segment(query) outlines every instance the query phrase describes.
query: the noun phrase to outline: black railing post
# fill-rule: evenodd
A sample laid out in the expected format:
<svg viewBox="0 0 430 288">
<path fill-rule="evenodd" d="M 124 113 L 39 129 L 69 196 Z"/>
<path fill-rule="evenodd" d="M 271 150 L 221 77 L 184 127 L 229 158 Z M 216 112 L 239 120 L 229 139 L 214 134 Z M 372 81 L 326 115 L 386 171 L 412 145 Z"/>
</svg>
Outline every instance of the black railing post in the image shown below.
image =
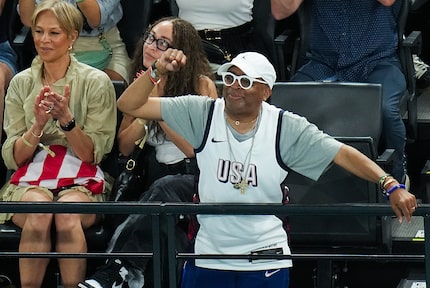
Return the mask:
<svg viewBox="0 0 430 288">
<path fill-rule="evenodd" d="M 168 257 L 169 261 L 168 262 L 169 287 L 177 287 L 176 266 L 177 261 L 176 256 L 176 249 L 175 222 L 175 215 L 169 214 L 167 214 L 167 229 L 168 237 L 167 241 Z"/>
<path fill-rule="evenodd" d="M 152 227 L 153 233 L 152 237 L 153 243 L 153 264 L 154 284 L 154 288 L 161 288 L 161 266 L 162 262 L 161 257 L 161 250 L 160 239 L 161 235 L 160 230 L 160 214 L 153 214 L 151 215 L 152 219 Z"/>
<path fill-rule="evenodd" d="M 425 255 L 424 259 L 425 265 L 426 287 L 430 287 L 430 262 L 429 264 L 430 258 L 430 214 L 427 214 L 423 216 L 424 220 L 424 227 L 425 247 Z"/>
</svg>

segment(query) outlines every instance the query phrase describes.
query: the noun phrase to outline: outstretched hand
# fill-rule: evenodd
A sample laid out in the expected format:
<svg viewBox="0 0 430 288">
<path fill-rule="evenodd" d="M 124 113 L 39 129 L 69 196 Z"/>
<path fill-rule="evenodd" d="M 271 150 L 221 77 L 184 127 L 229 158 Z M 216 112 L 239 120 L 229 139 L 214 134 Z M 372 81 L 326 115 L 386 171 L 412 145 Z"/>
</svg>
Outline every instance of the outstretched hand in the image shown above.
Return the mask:
<svg viewBox="0 0 430 288">
<path fill-rule="evenodd" d="M 400 222 L 402 222 L 402 218 L 405 217 L 408 222 L 410 222 L 413 212 L 414 213 L 417 206 L 417 202 L 415 196 L 406 190 L 404 189 L 396 189 L 390 196 L 390 203 L 393 210 Z"/>
<path fill-rule="evenodd" d="M 170 48 L 164 52 L 156 65 L 157 71 L 162 75 L 168 72 L 175 72 L 180 70 L 186 63 L 186 55 L 182 52 L 184 51 L 172 48 Z"/>
</svg>

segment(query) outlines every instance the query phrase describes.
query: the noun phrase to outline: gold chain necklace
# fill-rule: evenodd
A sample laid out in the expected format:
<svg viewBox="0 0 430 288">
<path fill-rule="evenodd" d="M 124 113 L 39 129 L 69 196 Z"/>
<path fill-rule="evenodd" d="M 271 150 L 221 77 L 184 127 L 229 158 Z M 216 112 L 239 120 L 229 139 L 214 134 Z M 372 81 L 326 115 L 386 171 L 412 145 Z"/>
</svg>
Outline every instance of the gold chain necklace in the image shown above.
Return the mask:
<svg viewBox="0 0 430 288">
<path fill-rule="evenodd" d="M 251 146 L 245 157 L 243 165 L 244 169 L 246 166 L 246 170 L 242 171 L 245 173 L 239 174 L 241 178 L 239 182 L 235 183 L 233 183 L 233 187 L 240 190 L 240 194 L 245 194 L 246 190 L 249 186 L 245 178 L 249 171 L 249 167 L 251 162 L 251 157 L 252 151 L 254 144 L 255 137 L 257 129 L 255 124 L 253 128 L 252 127 L 253 133 L 251 145 Z M 226 124 L 226 128 L 227 142 L 229 147 L 229 151 L 231 159 L 237 162 L 236 158 L 233 153 L 232 149 L 229 134 L 228 127 Z M 257 118 L 253 120 L 255 122 L 258 117 L 257 115 Z M 226 113 L 226 117 L 228 117 Z"/>
<path fill-rule="evenodd" d="M 238 120 L 233 120 L 226 112 L 225 114 L 227 119 L 231 120 L 234 124 L 235 126 L 239 126 L 241 124 L 246 125 L 255 123 L 258 118 L 258 114 L 256 118 L 251 121 L 247 122 L 241 122 Z"/>
</svg>

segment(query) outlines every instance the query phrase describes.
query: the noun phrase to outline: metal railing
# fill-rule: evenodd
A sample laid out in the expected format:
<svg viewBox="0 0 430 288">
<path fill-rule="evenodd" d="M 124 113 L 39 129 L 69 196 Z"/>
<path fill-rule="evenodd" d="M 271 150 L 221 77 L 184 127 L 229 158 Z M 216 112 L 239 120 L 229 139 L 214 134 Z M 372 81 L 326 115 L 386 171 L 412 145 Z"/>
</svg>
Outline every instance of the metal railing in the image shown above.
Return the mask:
<svg viewBox="0 0 430 288">
<path fill-rule="evenodd" d="M 54 252 L 40 253 L 0 252 L 0 257 L 86 258 L 141 257 L 152 257 L 154 269 L 154 288 L 161 287 L 161 271 L 160 218 L 165 217 L 167 221 L 169 280 L 169 287 L 175 287 L 177 282 L 176 275 L 176 262 L 179 258 L 186 259 L 212 259 L 216 258 L 247 259 L 256 256 L 246 255 L 198 255 L 191 253 L 178 253 L 175 248 L 175 216 L 183 214 L 265 215 L 332 215 L 392 216 L 393 212 L 390 206 L 385 204 L 347 204 L 307 205 L 291 204 L 287 205 L 267 204 L 219 204 L 163 203 L 113 202 L 83 203 L 54 203 L 0 202 L 0 213 L 18 212 L 23 213 L 68 213 L 97 214 L 146 214 L 152 216 L 153 238 L 153 252 L 121 253 L 116 252 L 106 253 L 58 253 Z M 283 255 L 266 255 L 271 259 L 317 259 L 350 260 L 366 260 L 375 261 L 379 260 L 400 261 L 421 262 L 425 263 L 426 287 L 430 287 L 430 263 L 425 259 L 430 259 L 430 237 L 425 237 L 424 244 L 424 254 L 362 254 L 314 253 Z M 424 220 L 424 231 L 430 231 L 430 204 L 420 204 L 413 216 L 422 216 Z M 262 254 L 261 258 L 266 258 Z"/>
</svg>

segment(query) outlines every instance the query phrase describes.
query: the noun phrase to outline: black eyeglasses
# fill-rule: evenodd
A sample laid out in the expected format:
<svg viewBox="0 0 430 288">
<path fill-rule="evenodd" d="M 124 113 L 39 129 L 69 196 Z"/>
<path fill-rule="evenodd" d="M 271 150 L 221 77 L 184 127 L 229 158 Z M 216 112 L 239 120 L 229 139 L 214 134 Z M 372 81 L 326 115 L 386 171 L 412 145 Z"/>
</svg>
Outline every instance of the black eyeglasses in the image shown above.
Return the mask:
<svg viewBox="0 0 430 288">
<path fill-rule="evenodd" d="M 166 39 L 161 38 L 159 39 L 155 38 L 155 36 L 149 32 L 145 32 L 144 36 L 144 40 L 146 44 L 151 45 L 155 40 L 157 49 L 162 50 L 160 51 L 165 51 L 169 48 L 171 47 L 169 43 Z"/>
<path fill-rule="evenodd" d="M 223 82 L 226 86 L 232 86 L 237 79 L 238 82 L 240 87 L 246 90 L 251 88 L 252 87 L 254 82 L 262 83 L 268 85 L 265 81 L 247 76 L 248 75 L 244 75 L 238 76 L 230 72 L 222 72 L 221 74 Z"/>
</svg>

